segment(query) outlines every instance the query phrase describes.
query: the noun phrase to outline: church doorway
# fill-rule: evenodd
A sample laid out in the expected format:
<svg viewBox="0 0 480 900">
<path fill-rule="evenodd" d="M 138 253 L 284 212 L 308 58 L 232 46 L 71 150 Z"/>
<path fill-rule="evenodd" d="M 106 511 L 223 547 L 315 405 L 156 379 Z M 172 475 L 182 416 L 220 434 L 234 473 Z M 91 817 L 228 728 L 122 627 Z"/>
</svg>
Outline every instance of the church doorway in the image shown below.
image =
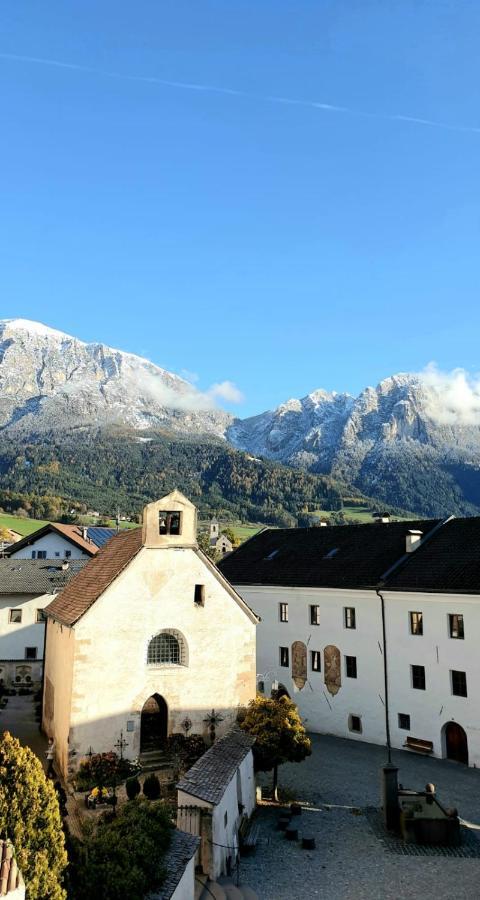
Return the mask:
<svg viewBox="0 0 480 900">
<path fill-rule="evenodd" d="M 466 733 L 462 727 L 456 722 L 448 722 L 445 727 L 445 738 L 446 758 L 466 764 L 468 764 L 468 742 Z"/>
<path fill-rule="evenodd" d="M 168 733 L 168 708 L 166 702 L 163 697 L 158 694 L 153 694 L 144 704 L 141 714 L 141 729 L 140 752 L 142 753 L 154 751 L 163 749 Z"/>
</svg>

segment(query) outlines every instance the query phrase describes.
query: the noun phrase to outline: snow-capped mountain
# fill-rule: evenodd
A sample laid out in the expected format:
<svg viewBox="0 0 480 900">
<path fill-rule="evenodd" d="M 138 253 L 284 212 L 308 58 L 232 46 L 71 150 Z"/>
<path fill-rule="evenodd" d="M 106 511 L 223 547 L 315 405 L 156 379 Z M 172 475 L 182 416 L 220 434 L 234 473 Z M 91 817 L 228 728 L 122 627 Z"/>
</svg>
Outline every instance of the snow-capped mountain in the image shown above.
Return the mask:
<svg viewBox="0 0 480 900">
<path fill-rule="evenodd" d="M 19 319 L 0 320 L 0 430 L 32 435 L 69 428 L 118 424 L 141 430 L 152 428 L 167 427 L 176 431 L 222 435 L 231 418 L 228 414 L 216 409 L 208 396 L 200 393 L 188 382 L 140 357 L 96 343 L 88 344 L 36 322 Z"/>
<path fill-rule="evenodd" d="M 274 410 L 241 421 L 216 408 L 210 394 L 203 394 L 185 380 L 140 357 L 96 343 L 88 344 L 38 323 L 17 319 L 0 320 L 0 434 L 14 440 L 60 438 L 65 431 L 118 424 L 148 437 L 148 430 L 164 429 L 193 437 L 225 438 L 235 448 L 285 464 L 327 474 L 383 502 L 426 515 L 480 513 L 480 382 L 471 393 L 463 383 L 441 384 L 436 377 L 401 374 L 385 379 L 376 388 L 368 387 L 357 397 L 317 390 L 302 399 L 291 399 Z"/>
<path fill-rule="evenodd" d="M 478 512 L 480 507 L 480 427 L 478 414 L 466 416 L 453 405 L 449 407 L 450 400 L 431 379 L 418 375 L 400 374 L 385 379 L 376 388 L 368 387 L 356 398 L 346 395 L 316 391 L 300 400 L 290 400 L 276 409 L 242 421 L 236 420 L 227 431 L 227 437 L 236 448 L 290 465 L 332 475 L 385 502 L 430 515 L 451 511 L 467 513 Z"/>
</svg>

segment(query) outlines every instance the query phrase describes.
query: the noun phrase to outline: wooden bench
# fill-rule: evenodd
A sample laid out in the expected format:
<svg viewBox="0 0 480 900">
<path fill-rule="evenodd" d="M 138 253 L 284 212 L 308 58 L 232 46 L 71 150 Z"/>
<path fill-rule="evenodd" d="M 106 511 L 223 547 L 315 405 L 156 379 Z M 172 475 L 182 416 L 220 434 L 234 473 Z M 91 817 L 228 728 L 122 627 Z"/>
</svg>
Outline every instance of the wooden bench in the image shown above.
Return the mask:
<svg viewBox="0 0 480 900">
<path fill-rule="evenodd" d="M 416 752 L 425 754 L 429 754 L 433 752 L 433 742 L 431 741 L 416 738 L 412 736 L 408 736 L 403 746 Z"/>
<path fill-rule="evenodd" d="M 241 821 L 238 832 L 240 847 L 240 851 L 242 855 L 246 855 L 254 850 L 258 842 L 260 826 L 254 822 L 250 822 L 247 816 L 244 816 Z"/>
</svg>

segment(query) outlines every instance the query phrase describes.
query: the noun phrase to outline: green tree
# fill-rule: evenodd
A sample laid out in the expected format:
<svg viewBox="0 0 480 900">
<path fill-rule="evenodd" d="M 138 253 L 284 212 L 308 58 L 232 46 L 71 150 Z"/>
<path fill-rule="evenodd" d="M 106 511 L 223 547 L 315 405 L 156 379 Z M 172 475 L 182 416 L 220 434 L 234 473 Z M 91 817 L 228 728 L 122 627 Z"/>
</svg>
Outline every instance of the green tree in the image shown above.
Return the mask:
<svg viewBox="0 0 480 900">
<path fill-rule="evenodd" d="M 99 820 L 97 824 L 91 824 L 83 844 L 72 842 L 69 896 L 74 900 L 91 900 L 94 896 L 105 900 L 124 900 L 128 898 L 142 898 L 161 885 L 164 875 L 164 858 L 171 839 L 171 811 L 158 801 L 151 802 L 138 798 L 121 807 L 116 817 L 110 820 L 106 817 Z"/>
<path fill-rule="evenodd" d="M 286 696 L 279 699 L 268 698 L 258 695 L 256 699 L 250 701 L 244 719 L 240 723 L 240 727 L 256 738 L 253 750 L 256 771 L 269 771 L 273 769 L 273 798 L 278 800 L 278 766 L 286 762 L 301 762 L 311 754 L 311 742 L 301 721 L 296 704 Z"/>
<path fill-rule="evenodd" d="M 4 732 L 0 739 L 0 834 L 10 839 L 14 847 L 18 864 L 26 884 L 26 895 L 29 900 L 61 900 L 67 896 L 62 886 L 62 874 L 67 864 L 67 856 L 64 845 L 64 838 L 57 797 L 52 783 L 46 779 L 41 763 L 30 749 L 21 745 L 9 732 Z"/>
<path fill-rule="evenodd" d="M 200 549 L 214 562 L 216 562 L 218 558 L 218 554 L 215 547 L 210 545 L 210 539 L 208 533 L 204 532 L 199 532 L 197 535 L 197 542 Z"/>
<path fill-rule="evenodd" d="M 231 527 L 227 526 L 228 527 L 223 528 L 221 533 L 226 536 L 233 546 L 237 545 L 239 542 L 236 535 L 234 531 Z"/>
</svg>

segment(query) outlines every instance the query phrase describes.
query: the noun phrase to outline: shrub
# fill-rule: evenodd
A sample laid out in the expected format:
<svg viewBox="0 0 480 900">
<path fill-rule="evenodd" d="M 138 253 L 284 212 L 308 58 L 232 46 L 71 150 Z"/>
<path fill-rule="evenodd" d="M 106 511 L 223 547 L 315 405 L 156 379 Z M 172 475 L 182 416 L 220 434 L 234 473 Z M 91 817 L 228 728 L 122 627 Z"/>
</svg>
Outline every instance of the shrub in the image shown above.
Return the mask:
<svg viewBox="0 0 480 900">
<path fill-rule="evenodd" d="M 172 827 L 169 812 L 161 803 L 151 803 L 139 798 L 121 807 L 115 818 L 111 813 L 103 815 L 99 822 L 91 825 L 84 836 L 84 843 L 70 838 L 69 851 L 70 858 L 68 896 L 71 900 L 89 900 L 93 897 L 100 897 L 104 900 L 124 900 L 128 898 L 142 898 L 160 887 L 165 873 L 163 860 L 171 839 Z"/>
<path fill-rule="evenodd" d="M 191 734 L 186 740 L 186 747 L 185 745 L 188 765 L 191 766 L 207 751 L 207 747 L 202 736 L 198 734 Z"/>
<path fill-rule="evenodd" d="M 66 895 L 62 885 L 62 875 L 67 863 L 62 826 L 57 797 L 52 783 L 46 779 L 41 763 L 29 748 L 23 746 L 6 731 L 0 738 L 0 836 L 8 835 L 14 846 L 17 861 L 25 879 L 27 900 L 64 900 Z"/>
<path fill-rule="evenodd" d="M 75 779 L 76 789 L 80 791 L 86 791 L 98 786 L 100 787 L 113 785 L 114 781 L 119 782 L 133 775 L 138 771 L 132 762 L 125 759 L 120 759 L 116 753 L 112 751 L 107 753 L 95 754 L 89 758 L 82 760 L 80 767 Z"/>
<path fill-rule="evenodd" d="M 127 796 L 129 800 L 133 800 L 137 797 L 141 790 L 141 786 L 138 777 L 134 776 L 127 779 L 125 784 Z"/>
<path fill-rule="evenodd" d="M 146 797 L 150 800 L 158 800 L 160 796 L 161 792 L 160 783 L 158 777 L 154 773 L 150 773 L 150 774 L 146 776 L 143 786 L 143 792 Z"/>
</svg>

